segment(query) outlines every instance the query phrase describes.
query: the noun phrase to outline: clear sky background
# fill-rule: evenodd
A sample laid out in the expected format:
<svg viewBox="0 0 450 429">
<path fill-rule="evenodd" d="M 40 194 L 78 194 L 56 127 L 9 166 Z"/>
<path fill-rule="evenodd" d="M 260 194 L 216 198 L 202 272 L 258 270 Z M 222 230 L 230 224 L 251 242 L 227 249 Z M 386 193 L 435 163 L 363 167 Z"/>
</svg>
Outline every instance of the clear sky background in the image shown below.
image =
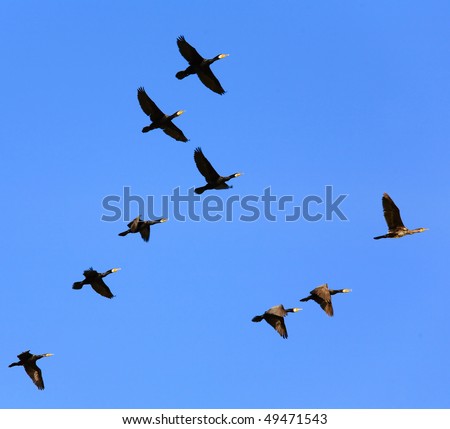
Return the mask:
<svg viewBox="0 0 450 429">
<path fill-rule="evenodd" d="M 2 1 L 0 6 L 1 108 L 2 257 L 0 407 L 10 408 L 449 408 L 450 317 L 448 309 L 450 78 L 450 5 L 448 1 L 260 1 L 256 2 L 154 1 Z M 240 221 L 238 207 L 233 222 L 177 221 L 169 209 L 167 223 L 153 227 L 149 244 L 136 235 L 119 236 L 127 221 L 104 222 L 102 200 L 109 195 L 121 196 L 126 185 L 134 195 L 160 197 L 205 184 L 193 162 L 193 150 L 199 145 L 220 174 L 245 173 L 232 181 L 234 189 L 204 193 L 221 197 L 259 195 L 270 185 L 273 195 L 292 195 L 297 205 L 310 194 L 324 198 L 325 186 L 332 185 L 334 196 L 349 194 L 340 207 L 349 220 L 284 222 L 284 212 L 271 208 L 278 220 Z M 176 38 L 181 34 L 207 58 L 225 52 L 231 56 L 212 65 L 227 94 L 220 96 L 206 89 L 194 75 L 179 82 L 174 74 L 188 65 L 178 52 Z M 175 122 L 191 141 L 181 144 L 158 130 L 142 135 L 140 131 L 149 121 L 137 103 L 136 90 L 142 85 L 165 113 L 186 110 Z M 431 228 L 424 233 L 396 240 L 373 241 L 373 236 L 387 233 L 381 205 L 382 192 L 388 192 L 400 208 L 405 226 Z M 112 301 L 95 294 L 89 286 L 78 292 L 70 288 L 90 265 L 99 271 L 122 267 L 105 279 L 116 297 Z M 32 353 L 55 353 L 39 362 L 47 389 L 40 393 L 21 368 L 7 368 L 20 352 L 30 349 Z M 251 323 L 252 317 L 279 303 L 304 310 L 286 317 L 289 339 L 283 340 L 267 323 Z M 326 281 L 334 289 L 351 288 L 353 293 L 334 296 L 335 317 L 329 318 L 314 302 L 298 303 L 311 290 Z M 313 213 L 324 213 L 324 205 L 311 205 Z M 131 218 L 140 210 L 131 205 Z"/>
</svg>

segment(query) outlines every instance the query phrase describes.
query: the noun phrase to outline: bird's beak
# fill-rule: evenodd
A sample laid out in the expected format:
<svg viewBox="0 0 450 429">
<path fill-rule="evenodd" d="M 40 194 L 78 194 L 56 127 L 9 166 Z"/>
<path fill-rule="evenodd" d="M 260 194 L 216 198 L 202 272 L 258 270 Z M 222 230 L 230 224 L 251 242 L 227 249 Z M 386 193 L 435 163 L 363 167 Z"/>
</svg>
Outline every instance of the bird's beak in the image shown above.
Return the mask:
<svg viewBox="0 0 450 429">
<path fill-rule="evenodd" d="M 295 308 L 294 307 L 293 312 L 297 312 L 302 310 L 302 308 Z"/>
<path fill-rule="evenodd" d="M 178 115 L 176 116 L 179 116 L 185 112 L 185 110 L 180 110 L 179 111 L 178 110 L 176 114 Z"/>
<path fill-rule="evenodd" d="M 114 273 L 122 269 L 120 268 L 115 268 L 113 269 L 112 270 L 113 274 Z"/>
<path fill-rule="evenodd" d="M 219 59 L 221 59 L 225 58 L 229 56 L 229 54 L 220 54 L 219 57 Z"/>
</svg>

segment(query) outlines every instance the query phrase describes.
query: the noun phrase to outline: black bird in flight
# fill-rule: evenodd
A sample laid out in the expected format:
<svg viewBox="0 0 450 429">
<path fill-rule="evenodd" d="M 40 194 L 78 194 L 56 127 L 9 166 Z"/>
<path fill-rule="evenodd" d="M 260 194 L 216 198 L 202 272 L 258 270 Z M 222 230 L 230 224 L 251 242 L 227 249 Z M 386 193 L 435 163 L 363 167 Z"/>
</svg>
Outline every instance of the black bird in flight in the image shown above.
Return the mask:
<svg viewBox="0 0 450 429">
<path fill-rule="evenodd" d="M 263 315 L 255 316 L 252 320 L 252 322 L 259 322 L 265 320 L 269 324 L 284 338 L 288 338 L 288 335 L 284 320 L 284 317 L 290 312 L 297 312 L 303 309 L 299 308 L 293 308 L 285 309 L 283 305 L 278 305 L 273 307 L 266 311 Z"/>
<path fill-rule="evenodd" d="M 406 235 L 411 235 L 417 233 L 421 233 L 429 228 L 419 228 L 411 230 L 405 227 L 400 216 L 400 211 L 391 198 L 387 193 L 383 193 L 382 202 L 384 214 L 385 219 L 388 226 L 388 233 L 380 236 L 374 237 L 374 239 L 389 238 L 398 238 L 402 237 Z"/>
<path fill-rule="evenodd" d="M 140 215 L 137 217 L 127 225 L 129 229 L 118 234 L 120 236 L 125 236 L 130 233 L 139 233 L 144 241 L 148 242 L 150 237 L 150 226 L 156 224 L 165 222 L 169 219 L 163 218 L 155 220 L 149 220 L 145 221 L 141 220 L 141 216 Z"/>
<path fill-rule="evenodd" d="M 143 87 L 139 87 L 137 92 L 139 104 L 146 115 L 150 116 L 151 123 L 149 126 L 145 126 L 142 130 L 143 134 L 160 127 L 166 134 L 178 141 L 187 142 L 188 140 L 183 133 L 177 126 L 173 124 L 172 119 L 184 113 L 184 110 L 180 110 L 169 116 L 163 113 L 150 98 Z"/>
<path fill-rule="evenodd" d="M 182 79 L 192 74 L 196 74 L 202 83 L 209 89 L 218 94 L 223 95 L 225 92 L 217 78 L 212 72 L 209 66 L 216 61 L 229 56 L 229 54 L 220 54 L 211 59 L 205 59 L 185 40 L 184 36 L 179 36 L 177 39 L 177 45 L 182 56 L 187 60 L 189 64 L 188 68 L 183 71 L 179 71 L 176 75 L 177 79 Z"/>
<path fill-rule="evenodd" d="M 231 179 L 239 176 L 243 173 L 235 173 L 229 176 L 220 176 L 212 166 L 203 153 L 201 148 L 197 147 L 194 152 L 194 159 L 197 167 L 199 171 L 205 178 L 208 183 L 204 186 L 193 189 L 195 193 L 200 194 L 207 190 L 215 189 L 219 190 L 232 188 L 232 186 L 229 186 L 226 182 Z"/>
<path fill-rule="evenodd" d="M 310 292 L 310 296 L 299 300 L 302 302 L 306 302 L 312 299 L 317 303 L 318 303 L 328 316 L 333 316 L 334 313 L 332 303 L 331 296 L 340 293 L 347 293 L 351 292 L 351 289 L 343 289 L 337 290 L 329 289 L 328 284 L 324 284 L 317 287 Z"/>
<path fill-rule="evenodd" d="M 23 366 L 26 372 L 40 391 L 44 389 L 44 383 L 42 375 L 41 369 L 37 366 L 36 361 L 44 357 L 54 356 L 49 353 L 38 355 L 32 355 L 29 350 L 18 355 L 19 362 L 10 363 L 9 367 L 19 366 Z"/>
<path fill-rule="evenodd" d="M 83 272 L 85 279 L 79 282 L 75 282 L 71 288 L 77 290 L 82 288 L 85 284 L 90 284 L 94 291 L 103 296 L 107 298 L 113 298 L 114 296 L 108 286 L 104 283 L 103 278 L 112 273 L 118 272 L 121 268 L 114 268 L 107 271 L 103 273 L 99 273 L 91 267 Z"/>
</svg>

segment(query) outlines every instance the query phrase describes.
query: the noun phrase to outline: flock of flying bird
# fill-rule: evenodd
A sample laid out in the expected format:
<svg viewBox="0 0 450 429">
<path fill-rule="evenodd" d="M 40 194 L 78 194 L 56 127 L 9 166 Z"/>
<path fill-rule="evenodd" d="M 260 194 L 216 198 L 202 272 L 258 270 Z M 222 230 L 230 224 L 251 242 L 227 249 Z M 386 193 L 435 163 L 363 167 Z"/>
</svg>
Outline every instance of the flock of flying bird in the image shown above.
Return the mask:
<svg viewBox="0 0 450 429">
<path fill-rule="evenodd" d="M 422 232 L 428 229 L 422 227 L 411 230 L 405 227 L 401 218 L 399 209 L 388 194 L 384 193 L 382 198 L 383 214 L 388 227 L 388 233 L 383 235 L 374 237 L 375 240 L 386 238 L 400 238 L 404 236 Z M 284 338 L 288 338 L 287 330 L 284 322 L 284 318 L 290 312 L 298 312 L 302 308 L 292 308 L 286 309 L 280 304 L 269 309 L 262 315 L 253 317 L 252 322 L 259 322 L 264 320 L 269 324 Z M 312 300 L 319 304 L 328 316 L 333 316 L 334 312 L 331 299 L 331 296 L 340 293 L 346 293 L 351 292 L 351 289 L 345 289 L 335 290 L 329 289 L 327 284 L 324 284 L 311 291 L 309 296 L 300 300 L 302 302 Z"/>
<path fill-rule="evenodd" d="M 196 74 L 202 83 L 208 88 L 214 92 L 222 96 L 225 92 L 219 81 L 212 72 L 210 66 L 217 60 L 225 58 L 229 54 L 220 54 L 211 59 L 205 59 L 181 36 L 176 39 L 180 54 L 188 61 L 189 66 L 175 75 L 180 80 L 190 75 Z M 144 113 L 149 116 L 151 123 L 142 129 L 143 133 L 159 128 L 165 133 L 177 141 L 187 142 L 188 140 L 181 130 L 171 120 L 185 112 L 180 110 L 171 115 L 164 114 L 145 92 L 144 87 L 139 87 L 137 93 L 138 101 Z M 228 176 L 220 176 L 205 156 L 200 148 L 196 148 L 194 152 L 194 161 L 199 171 L 207 181 L 206 185 L 194 189 L 194 193 L 201 194 L 207 190 L 217 189 L 218 190 L 232 188 L 226 182 L 242 174 L 238 172 Z M 427 228 L 418 228 L 411 230 L 405 227 L 400 216 L 400 211 L 388 194 L 384 193 L 382 199 L 384 217 L 388 227 L 388 233 L 373 238 L 377 240 L 383 238 L 397 238 L 425 231 Z M 115 297 L 102 279 L 110 274 L 119 271 L 121 268 L 113 268 L 103 273 L 99 273 L 91 267 L 83 272 L 84 279 L 73 284 L 72 289 L 79 290 L 85 285 L 91 285 L 94 291 L 107 298 Z M 264 320 L 270 325 L 284 338 L 288 337 L 284 319 L 287 314 L 298 312 L 301 308 L 290 308 L 286 309 L 280 304 L 269 309 L 262 314 L 254 317 L 251 321 L 258 322 Z M 29 350 L 18 355 L 19 361 L 10 364 L 9 367 L 23 366 L 26 372 L 38 389 L 43 390 L 44 384 L 41 370 L 36 363 L 39 359 L 54 355 L 49 353 L 38 355 L 31 354 Z M 329 289 L 326 283 L 310 291 L 310 295 L 300 300 L 302 303 L 313 299 L 329 317 L 334 315 L 331 296 L 340 293 L 349 293 L 352 289 L 341 289 L 337 290 Z M 156 224 L 166 222 L 167 218 L 143 221 L 140 215 L 127 225 L 128 229 L 117 235 L 125 236 L 131 233 L 139 233 L 144 241 L 148 242 L 150 237 L 150 227 Z"/>
</svg>

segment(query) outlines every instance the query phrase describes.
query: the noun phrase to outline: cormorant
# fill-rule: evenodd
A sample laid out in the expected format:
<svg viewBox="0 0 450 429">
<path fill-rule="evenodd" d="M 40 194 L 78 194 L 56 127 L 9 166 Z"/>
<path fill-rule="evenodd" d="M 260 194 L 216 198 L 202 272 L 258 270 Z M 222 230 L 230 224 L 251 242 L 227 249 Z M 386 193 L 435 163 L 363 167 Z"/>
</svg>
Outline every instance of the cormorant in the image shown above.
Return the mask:
<svg viewBox="0 0 450 429">
<path fill-rule="evenodd" d="M 28 375 L 32 380 L 39 390 L 44 390 L 44 385 L 41 369 L 37 366 L 36 361 L 44 357 L 54 356 L 49 353 L 38 355 L 32 355 L 29 350 L 18 355 L 19 362 L 11 363 L 9 367 L 19 366 L 23 366 L 25 370 Z"/>
<path fill-rule="evenodd" d="M 143 87 L 139 87 L 138 90 L 138 100 L 141 107 L 145 114 L 149 116 L 152 122 L 149 126 L 145 126 L 142 130 L 143 134 L 157 128 L 161 128 L 166 134 L 178 141 L 187 142 L 188 140 L 183 133 L 177 126 L 173 124 L 172 119 L 184 113 L 184 110 L 180 110 L 169 116 L 163 113 L 150 98 Z"/>
<path fill-rule="evenodd" d="M 241 173 L 235 173 L 229 176 L 224 177 L 219 175 L 204 155 L 200 147 L 197 147 L 194 152 L 194 159 L 197 167 L 199 171 L 205 178 L 207 182 L 207 185 L 193 189 L 196 194 L 202 194 L 205 190 L 218 189 L 228 189 L 233 187 L 225 183 L 226 182 L 231 179 L 237 177 L 241 175 Z"/>
<path fill-rule="evenodd" d="M 384 212 L 384 216 L 388 227 L 388 233 L 380 236 L 374 237 L 374 239 L 389 238 L 399 238 L 404 236 L 423 232 L 429 228 L 419 228 L 411 230 L 405 227 L 400 216 L 400 211 L 391 198 L 387 193 L 383 193 L 382 202 Z"/>
<path fill-rule="evenodd" d="M 140 215 L 137 217 L 127 225 L 129 229 L 125 231 L 118 234 L 120 236 L 125 236 L 130 233 L 137 233 L 139 232 L 143 240 L 147 242 L 149 241 L 150 233 L 150 226 L 156 224 L 165 222 L 169 219 L 165 218 L 160 218 L 162 219 L 144 221 L 140 219 L 141 217 Z"/>
<path fill-rule="evenodd" d="M 288 338 L 288 333 L 284 321 L 284 317 L 290 312 L 297 312 L 303 309 L 299 308 L 293 308 L 285 309 L 283 305 L 280 304 L 269 309 L 263 315 L 255 316 L 252 320 L 252 322 L 259 322 L 263 320 L 263 319 L 269 324 L 284 338 Z"/>
<path fill-rule="evenodd" d="M 179 36 L 177 39 L 177 45 L 182 56 L 188 61 L 189 65 L 186 70 L 176 73 L 177 79 L 182 79 L 192 74 L 196 74 L 204 85 L 211 90 L 216 93 L 223 95 L 225 92 L 220 83 L 210 69 L 210 65 L 216 61 L 229 56 L 229 54 L 220 54 L 211 59 L 205 59 L 185 40 L 184 36 Z"/>
<path fill-rule="evenodd" d="M 328 284 L 324 284 L 313 289 L 315 290 L 310 291 L 310 296 L 299 300 L 302 302 L 306 302 L 312 299 L 317 303 L 318 303 L 328 316 L 333 316 L 334 313 L 332 304 L 331 295 L 334 295 L 338 293 L 347 293 L 351 292 L 351 289 L 343 289 L 337 290 L 329 289 Z"/>
<path fill-rule="evenodd" d="M 90 284 L 94 290 L 99 294 L 105 297 L 109 298 L 113 298 L 114 296 L 108 286 L 104 283 L 103 278 L 112 273 L 118 272 L 121 268 L 114 268 L 107 271 L 103 273 L 99 273 L 91 267 L 83 272 L 85 279 L 79 282 L 75 282 L 72 287 L 74 289 L 81 289 L 85 284 Z"/>
</svg>

